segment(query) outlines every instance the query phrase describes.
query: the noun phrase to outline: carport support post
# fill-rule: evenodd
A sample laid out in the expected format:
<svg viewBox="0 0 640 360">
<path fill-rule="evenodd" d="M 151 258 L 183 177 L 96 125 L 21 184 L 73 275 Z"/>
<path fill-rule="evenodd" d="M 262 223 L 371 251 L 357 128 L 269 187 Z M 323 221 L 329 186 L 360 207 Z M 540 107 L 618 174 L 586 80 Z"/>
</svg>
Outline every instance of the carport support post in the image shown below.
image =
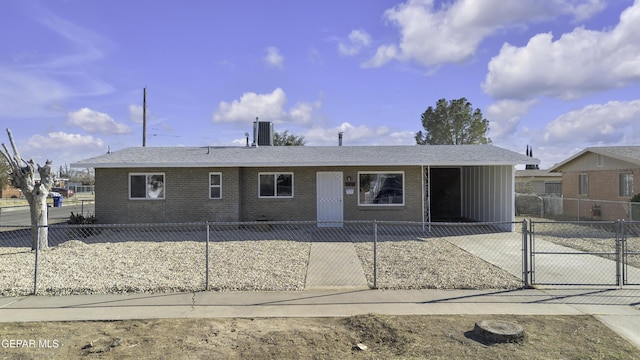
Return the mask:
<svg viewBox="0 0 640 360">
<path fill-rule="evenodd" d="M 374 220 L 373 227 L 374 232 L 373 243 L 373 288 L 377 290 L 377 241 L 378 229 L 377 227 L 378 225 L 376 220 Z"/>
<path fill-rule="evenodd" d="M 524 287 L 527 288 L 530 286 L 529 279 L 530 271 L 529 273 L 528 254 L 528 223 L 527 219 L 523 219 L 522 224 L 522 261 L 523 277 Z"/>
</svg>

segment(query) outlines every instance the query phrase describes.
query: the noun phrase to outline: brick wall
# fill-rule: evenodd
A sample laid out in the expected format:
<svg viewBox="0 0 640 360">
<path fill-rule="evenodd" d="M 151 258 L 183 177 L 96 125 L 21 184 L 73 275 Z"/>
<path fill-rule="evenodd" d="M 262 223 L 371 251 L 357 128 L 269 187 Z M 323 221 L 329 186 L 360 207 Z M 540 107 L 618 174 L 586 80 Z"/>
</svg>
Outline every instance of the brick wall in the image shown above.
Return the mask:
<svg viewBox="0 0 640 360">
<path fill-rule="evenodd" d="M 264 219 L 271 221 L 317 221 L 316 196 L 316 171 L 343 171 L 343 180 L 349 176 L 356 182 L 358 171 L 404 171 L 405 190 L 405 206 L 369 207 L 358 206 L 357 187 L 354 188 L 354 194 L 343 194 L 344 220 L 365 220 L 420 221 L 422 217 L 421 186 L 421 167 L 386 167 L 382 168 L 348 167 L 295 168 L 293 172 L 294 198 L 258 198 L 258 173 L 263 172 L 291 172 L 291 168 L 277 168 L 176 168 L 168 169 L 154 168 L 141 170 L 123 169 L 96 169 L 96 217 L 99 223 L 153 223 L 176 222 L 221 221 L 254 221 Z M 130 172 L 143 173 L 165 173 L 165 200 L 129 200 L 129 176 Z M 222 199 L 209 199 L 209 172 L 222 172 Z"/>
<path fill-rule="evenodd" d="M 583 172 L 563 172 L 563 178 L 564 214 L 573 217 L 578 217 L 578 212 L 581 219 L 607 220 L 628 219 L 629 217 L 628 211 L 629 207 L 624 204 L 630 200 L 630 197 L 623 197 L 619 196 L 619 175 L 622 173 L 633 173 L 634 178 L 633 189 L 634 194 L 640 193 L 640 169 L 632 169 L 628 170 L 594 170 Z M 587 174 L 589 186 L 588 194 L 582 195 L 578 194 L 579 188 L 579 174 Z M 608 201 L 625 203 L 609 203 Z M 571 199 L 579 199 L 579 202 Z"/>
<path fill-rule="evenodd" d="M 221 221 L 237 221 L 239 217 L 239 208 L 237 199 L 239 191 L 239 169 L 193 168 L 180 168 L 164 169 L 157 168 L 144 170 L 118 169 L 96 169 L 96 201 L 95 210 L 98 223 L 156 223 L 179 222 Z M 165 200 L 155 200 L 129 199 L 129 176 L 130 172 L 143 173 L 149 173 L 160 172 L 165 174 Z M 222 172 L 222 199 L 209 199 L 209 172 Z"/>
</svg>

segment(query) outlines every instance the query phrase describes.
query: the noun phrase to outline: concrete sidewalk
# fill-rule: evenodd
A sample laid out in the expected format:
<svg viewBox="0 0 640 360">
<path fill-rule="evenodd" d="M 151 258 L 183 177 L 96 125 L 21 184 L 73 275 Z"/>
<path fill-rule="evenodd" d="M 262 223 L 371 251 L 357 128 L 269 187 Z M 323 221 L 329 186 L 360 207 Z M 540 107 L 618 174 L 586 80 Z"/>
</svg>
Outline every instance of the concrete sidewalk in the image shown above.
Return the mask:
<svg viewBox="0 0 640 360">
<path fill-rule="evenodd" d="M 232 292 L 228 293 L 208 292 L 169 294 L 94 295 L 48 297 L 44 296 L 32 296 L 9 298 L 0 298 L 0 322 L 68 321 L 112 320 L 163 318 L 294 317 L 337 317 L 371 313 L 395 315 L 511 314 L 518 315 L 593 315 L 620 335 L 635 345 L 640 349 L 640 289 L 602 289 L 572 289 L 466 290 L 408 290 L 398 291 L 362 290 L 279 292 Z"/>
<path fill-rule="evenodd" d="M 449 315 L 464 314 L 487 315 L 499 314 L 526 315 L 592 315 L 640 349 L 640 287 L 610 288 L 602 287 L 582 288 L 495 290 L 368 290 L 363 270 L 352 243 L 313 243 L 311 250 L 305 291 L 293 292 L 206 292 L 168 294 L 92 295 L 66 296 L 32 296 L 0 298 L 0 322 L 68 321 L 115 320 L 161 318 L 337 317 L 371 313 L 394 315 Z M 507 254 L 516 255 L 519 251 L 517 244 L 511 247 L 500 247 L 499 257 L 486 259 L 517 275 L 522 265 L 514 261 Z M 472 253 L 481 248 L 485 257 L 492 254 L 483 244 L 467 241 L 457 244 Z M 501 264 L 498 259 L 511 259 Z"/>
<path fill-rule="evenodd" d="M 305 290 L 318 290 L 341 289 L 360 290 L 369 288 L 361 263 L 358 257 L 353 243 L 349 242 L 312 242 L 310 251 L 309 262 L 306 277 Z"/>
</svg>

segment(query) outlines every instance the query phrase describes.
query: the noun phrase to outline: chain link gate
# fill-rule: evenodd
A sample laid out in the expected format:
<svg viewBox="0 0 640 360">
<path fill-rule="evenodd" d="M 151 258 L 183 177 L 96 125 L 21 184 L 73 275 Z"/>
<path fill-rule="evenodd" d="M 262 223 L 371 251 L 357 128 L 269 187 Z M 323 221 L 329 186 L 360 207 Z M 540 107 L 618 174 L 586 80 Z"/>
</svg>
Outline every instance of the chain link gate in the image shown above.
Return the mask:
<svg viewBox="0 0 640 360">
<path fill-rule="evenodd" d="M 541 285 L 548 286 L 565 286 L 569 285 L 586 286 L 609 286 L 640 285 L 640 221 L 631 221 L 619 220 L 606 222 L 602 221 L 577 221 L 569 222 L 524 220 L 522 229 L 523 237 L 523 281 L 525 286 Z"/>
<path fill-rule="evenodd" d="M 570 222 L 544 221 L 530 221 L 527 233 L 529 237 L 528 241 L 523 240 L 523 244 L 527 247 L 523 259 L 523 265 L 525 277 L 530 285 L 561 286 L 569 285 L 582 286 L 621 286 L 620 222 L 596 222 L 592 221 Z"/>
<path fill-rule="evenodd" d="M 622 283 L 624 285 L 640 285 L 640 274 L 638 270 L 640 267 L 640 221 L 628 221 L 620 220 L 621 227 L 620 242 L 621 261 Z"/>
</svg>

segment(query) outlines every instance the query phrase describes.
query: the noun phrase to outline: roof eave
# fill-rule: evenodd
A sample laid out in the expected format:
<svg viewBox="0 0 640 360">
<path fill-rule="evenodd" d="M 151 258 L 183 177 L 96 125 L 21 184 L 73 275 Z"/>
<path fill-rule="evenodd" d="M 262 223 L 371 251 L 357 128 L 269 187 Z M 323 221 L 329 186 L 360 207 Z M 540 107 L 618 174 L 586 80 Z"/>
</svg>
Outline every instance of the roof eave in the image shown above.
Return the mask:
<svg viewBox="0 0 640 360">
<path fill-rule="evenodd" d="M 426 163 L 409 163 L 387 162 L 372 162 L 368 163 L 354 162 L 312 162 L 288 163 L 284 164 L 280 163 L 261 163 L 257 162 L 249 163 L 216 163 L 212 162 L 202 163 L 187 163 L 183 162 L 173 163 L 133 163 L 129 162 L 125 163 L 74 163 L 70 165 L 73 168 L 111 168 L 192 168 L 223 167 L 227 168 L 238 167 L 308 167 L 339 166 L 343 167 L 348 166 L 422 166 L 443 167 L 472 166 L 509 166 L 524 165 L 531 162 L 506 162 L 498 161 L 496 162 L 458 162 L 454 163 L 448 162 Z"/>
</svg>

